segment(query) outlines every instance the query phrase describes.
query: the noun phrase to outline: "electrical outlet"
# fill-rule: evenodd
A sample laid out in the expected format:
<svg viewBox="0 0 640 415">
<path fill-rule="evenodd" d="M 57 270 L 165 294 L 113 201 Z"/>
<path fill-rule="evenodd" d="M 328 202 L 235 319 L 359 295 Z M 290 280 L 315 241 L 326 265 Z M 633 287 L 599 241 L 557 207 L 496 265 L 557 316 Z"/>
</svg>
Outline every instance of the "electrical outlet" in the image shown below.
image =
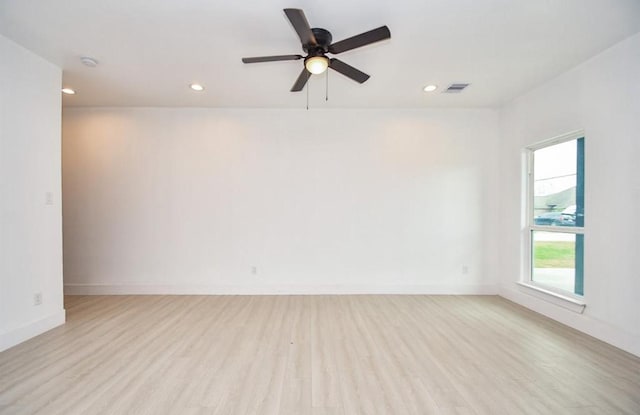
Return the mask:
<svg viewBox="0 0 640 415">
<path fill-rule="evenodd" d="M 39 292 L 38 292 L 34 294 L 33 298 L 33 302 L 35 306 L 41 305 L 42 303 L 42 294 Z"/>
<path fill-rule="evenodd" d="M 467 265 L 463 265 L 462 268 L 462 273 L 463 275 L 467 275 L 469 271 L 469 267 Z"/>
<path fill-rule="evenodd" d="M 53 193 L 51 192 L 46 192 L 45 195 L 45 204 L 48 205 L 53 205 L 54 203 Z"/>
<path fill-rule="evenodd" d="M 257 268 L 256 266 L 252 266 L 251 271 L 252 274 L 255 275 L 257 274 Z"/>
</svg>

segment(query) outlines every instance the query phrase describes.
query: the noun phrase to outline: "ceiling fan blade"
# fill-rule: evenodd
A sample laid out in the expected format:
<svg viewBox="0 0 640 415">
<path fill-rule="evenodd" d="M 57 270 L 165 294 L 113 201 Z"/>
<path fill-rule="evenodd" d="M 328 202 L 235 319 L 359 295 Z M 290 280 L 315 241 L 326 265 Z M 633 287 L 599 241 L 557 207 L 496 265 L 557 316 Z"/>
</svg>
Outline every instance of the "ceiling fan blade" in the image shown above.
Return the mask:
<svg viewBox="0 0 640 415">
<path fill-rule="evenodd" d="M 303 68 L 303 69 L 299 76 L 294 84 L 291 89 L 291 92 L 297 92 L 302 91 L 308 80 L 311 75 L 312 74 L 305 69 L 307 68 Z"/>
<path fill-rule="evenodd" d="M 390 38 L 391 36 L 390 32 L 387 26 L 384 26 L 377 28 L 343 40 L 335 43 L 329 46 L 329 52 L 333 54 L 337 54 L 360 47 L 380 41 Z"/>
<path fill-rule="evenodd" d="M 317 45 L 316 39 L 302 10 L 301 9 L 297 9 L 287 8 L 289 9 L 284 9 L 284 11 L 297 33 L 303 45 Z"/>
<path fill-rule="evenodd" d="M 281 61 L 298 60 L 304 57 L 300 55 L 279 55 L 275 56 L 254 57 L 242 58 L 242 63 L 258 63 L 262 62 Z"/>
<path fill-rule="evenodd" d="M 331 58 L 329 67 L 334 70 L 352 79 L 357 82 L 362 83 L 368 80 L 370 76 L 351 66 L 337 59 Z"/>
</svg>

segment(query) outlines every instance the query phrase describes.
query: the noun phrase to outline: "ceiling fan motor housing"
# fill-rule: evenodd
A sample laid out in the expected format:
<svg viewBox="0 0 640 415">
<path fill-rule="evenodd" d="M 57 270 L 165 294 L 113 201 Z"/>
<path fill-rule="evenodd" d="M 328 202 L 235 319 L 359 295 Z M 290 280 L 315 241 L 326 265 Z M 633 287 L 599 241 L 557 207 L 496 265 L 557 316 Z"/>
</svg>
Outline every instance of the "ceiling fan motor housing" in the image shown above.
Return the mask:
<svg viewBox="0 0 640 415">
<path fill-rule="evenodd" d="M 330 46 L 332 42 L 332 37 L 331 33 L 327 30 L 322 28 L 312 28 L 311 30 L 316 40 L 317 44 L 315 45 L 309 44 L 303 45 L 303 50 L 310 55 L 314 56 L 321 55 L 328 52 Z"/>
</svg>

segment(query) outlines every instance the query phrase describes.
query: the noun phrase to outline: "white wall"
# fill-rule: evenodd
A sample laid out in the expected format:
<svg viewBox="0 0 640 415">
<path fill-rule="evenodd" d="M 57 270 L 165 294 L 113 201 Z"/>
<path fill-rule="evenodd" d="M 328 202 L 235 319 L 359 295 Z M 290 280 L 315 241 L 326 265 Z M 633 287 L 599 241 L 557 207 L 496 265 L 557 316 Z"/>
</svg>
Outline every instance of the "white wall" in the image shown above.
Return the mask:
<svg viewBox="0 0 640 415">
<path fill-rule="evenodd" d="M 502 280 L 502 295 L 640 356 L 640 222 L 638 213 L 640 209 L 640 82 L 640 34 L 628 39 L 507 105 L 502 112 L 501 177 L 501 227 L 504 231 L 500 240 Z M 580 315 L 532 296 L 514 284 L 521 278 L 520 259 L 520 238 L 524 223 L 521 219 L 521 152 L 527 145 L 580 128 L 585 131 L 586 188 L 585 213 L 585 300 L 587 304 L 584 314 Z"/>
<path fill-rule="evenodd" d="M 0 275 L 0 351 L 5 349 L 64 322 L 62 287 L 62 270 L 60 128 L 61 102 L 60 94 L 61 70 L 0 35 Z M 42 304 L 35 307 L 33 295 L 38 292 L 42 294 Z M 46 204 L 48 192 L 52 204 Z"/>
<path fill-rule="evenodd" d="M 130 109 L 65 109 L 63 127 L 64 236 L 65 286 L 69 293 L 342 293 L 346 292 L 471 293 L 496 293 L 495 225 L 497 221 L 497 174 L 498 114 L 492 110 L 313 110 Z"/>
</svg>

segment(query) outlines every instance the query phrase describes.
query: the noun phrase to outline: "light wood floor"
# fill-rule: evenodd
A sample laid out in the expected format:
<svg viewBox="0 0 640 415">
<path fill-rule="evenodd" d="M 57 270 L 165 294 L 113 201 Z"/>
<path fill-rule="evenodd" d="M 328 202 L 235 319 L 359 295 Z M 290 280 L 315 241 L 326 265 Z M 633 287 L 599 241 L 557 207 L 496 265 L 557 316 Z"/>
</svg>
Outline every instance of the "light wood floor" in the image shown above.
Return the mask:
<svg viewBox="0 0 640 415">
<path fill-rule="evenodd" d="M 448 296 L 77 296 L 66 298 L 67 324 L 0 354 L 0 413 L 7 414 L 311 414 L 315 415 L 352 414 L 640 414 L 640 359 L 496 297 Z"/>
</svg>

